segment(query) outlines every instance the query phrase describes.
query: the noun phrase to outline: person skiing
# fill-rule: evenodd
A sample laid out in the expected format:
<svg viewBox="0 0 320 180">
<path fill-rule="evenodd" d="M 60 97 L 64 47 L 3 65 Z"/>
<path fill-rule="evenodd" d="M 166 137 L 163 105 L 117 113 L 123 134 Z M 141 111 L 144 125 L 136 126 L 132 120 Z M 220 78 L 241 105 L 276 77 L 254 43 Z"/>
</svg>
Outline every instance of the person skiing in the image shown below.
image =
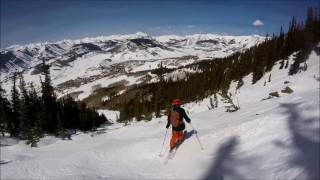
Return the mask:
<svg viewBox="0 0 320 180">
<path fill-rule="evenodd" d="M 183 120 L 183 119 L 189 123 L 191 122 L 191 120 L 187 115 L 184 109 L 180 107 L 182 103 L 183 102 L 179 99 L 175 99 L 172 101 L 172 105 L 173 107 L 169 113 L 168 117 L 168 121 L 166 126 L 167 130 L 172 124 L 172 136 L 170 142 L 170 152 L 177 146 L 181 144 L 183 140 L 184 136 L 183 131 L 185 128 L 185 124 Z"/>
</svg>

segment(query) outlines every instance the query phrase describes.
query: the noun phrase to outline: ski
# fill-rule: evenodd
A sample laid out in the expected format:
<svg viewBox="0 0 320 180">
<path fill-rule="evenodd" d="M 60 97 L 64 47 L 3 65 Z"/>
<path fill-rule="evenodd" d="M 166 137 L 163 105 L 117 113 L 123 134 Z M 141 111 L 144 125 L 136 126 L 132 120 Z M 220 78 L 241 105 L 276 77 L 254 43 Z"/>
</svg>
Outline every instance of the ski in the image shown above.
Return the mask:
<svg viewBox="0 0 320 180">
<path fill-rule="evenodd" d="M 173 159 L 176 153 L 177 149 L 175 147 L 172 151 L 172 152 L 169 153 L 169 159 Z"/>
<path fill-rule="evenodd" d="M 176 148 L 174 148 L 171 152 L 169 151 L 167 156 L 166 157 L 164 164 L 167 164 L 169 160 L 173 159 L 173 157 L 174 157 L 176 152 Z"/>
<path fill-rule="evenodd" d="M 179 144 L 175 146 L 177 147 L 173 147 L 175 148 L 170 152 L 170 150 L 166 158 L 165 163 L 166 165 L 170 159 L 171 161 L 175 156 L 178 149 L 182 143 Z"/>
</svg>

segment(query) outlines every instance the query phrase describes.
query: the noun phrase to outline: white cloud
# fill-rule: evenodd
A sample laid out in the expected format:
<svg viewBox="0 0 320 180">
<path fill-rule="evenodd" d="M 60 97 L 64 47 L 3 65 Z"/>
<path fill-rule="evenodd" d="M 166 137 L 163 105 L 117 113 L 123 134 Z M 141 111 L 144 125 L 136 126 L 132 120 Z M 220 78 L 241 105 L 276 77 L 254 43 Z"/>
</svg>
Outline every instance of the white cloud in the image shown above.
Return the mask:
<svg viewBox="0 0 320 180">
<path fill-rule="evenodd" d="M 259 19 L 255 20 L 252 24 L 254 26 L 259 27 L 257 26 L 262 26 L 265 24 Z"/>
</svg>

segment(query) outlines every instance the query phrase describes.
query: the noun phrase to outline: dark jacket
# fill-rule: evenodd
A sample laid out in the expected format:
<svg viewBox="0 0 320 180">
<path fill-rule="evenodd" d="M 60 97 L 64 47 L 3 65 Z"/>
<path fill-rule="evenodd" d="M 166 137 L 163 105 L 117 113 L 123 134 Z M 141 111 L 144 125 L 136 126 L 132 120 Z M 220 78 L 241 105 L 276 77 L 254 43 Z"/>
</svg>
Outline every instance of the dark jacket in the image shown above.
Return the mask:
<svg viewBox="0 0 320 180">
<path fill-rule="evenodd" d="M 179 114 L 180 119 L 181 123 L 180 126 L 176 127 L 173 127 L 173 130 L 176 131 L 181 131 L 185 129 L 185 125 L 183 121 L 183 119 L 189 123 L 191 122 L 191 120 L 187 115 L 184 109 L 179 106 L 174 106 L 172 110 L 177 111 Z M 168 119 L 167 123 L 166 128 L 169 128 L 171 124 L 170 122 L 170 118 L 171 112 L 170 110 L 168 117 Z"/>
</svg>

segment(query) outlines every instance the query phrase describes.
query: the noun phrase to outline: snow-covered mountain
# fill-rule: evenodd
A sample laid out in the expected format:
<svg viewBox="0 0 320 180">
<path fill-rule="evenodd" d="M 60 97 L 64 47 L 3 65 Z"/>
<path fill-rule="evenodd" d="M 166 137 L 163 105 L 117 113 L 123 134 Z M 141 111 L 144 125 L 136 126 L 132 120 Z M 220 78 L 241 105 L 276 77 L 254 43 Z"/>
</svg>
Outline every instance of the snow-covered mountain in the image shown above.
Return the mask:
<svg viewBox="0 0 320 180">
<path fill-rule="evenodd" d="M 138 79 L 137 74 L 142 78 L 143 73 L 159 67 L 161 65 L 169 68 L 181 66 L 205 59 L 216 57 L 223 57 L 250 47 L 264 40 L 264 37 L 255 35 L 249 36 L 227 36 L 211 34 L 198 34 L 182 36 L 171 35 L 151 37 L 147 34 L 139 32 L 135 34 L 106 36 L 76 40 L 67 40 L 25 45 L 16 45 L 0 50 L 1 61 L 0 66 L 1 80 L 4 84 L 4 88 L 8 91 L 10 84 L 9 79 L 11 73 L 15 71 L 19 71 L 23 73 L 27 82 L 33 82 L 38 85 L 40 73 L 39 68 L 43 59 L 47 64 L 51 65 L 51 74 L 54 84 L 57 88 L 59 95 L 75 92 L 81 92 L 86 91 L 80 86 L 91 86 L 83 88 L 91 89 L 95 85 L 107 86 L 105 85 L 125 79 L 133 79 L 132 83 Z M 103 83 L 93 83 L 99 80 Z M 109 78 L 108 82 L 104 79 Z M 128 76 L 134 74 L 135 76 Z"/>
<path fill-rule="evenodd" d="M 1 139 L 1 178 L 6 179 L 206 179 L 257 179 L 261 180 L 278 179 L 295 179 L 304 180 L 319 179 L 320 122 L 319 117 L 319 56 L 313 51 L 307 61 L 308 69 L 293 76 L 288 76 L 288 69 L 279 69 L 281 63 L 276 63 L 272 71 L 265 74 L 259 82 L 252 84 L 252 74 L 243 78 L 244 84 L 240 89 L 236 91 L 237 82 L 233 82 L 229 91 L 234 99 L 241 108 L 233 113 L 226 113 L 223 103 L 219 98 L 218 108 L 210 109 L 210 97 L 198 102 L 183 105 L 191 119 L 192 125 L 186 124 L 185 140 L 179 148 L 173 159 L 167 161 L 169 141 L 170 129 L 164 143 L 163 156 L 159 156 L 165 133 L 166 117 L 156 118 L 148 122 L 143 121 L 133 122 L 129 125 L 116 123 L 110 126 L 100 127 L 96 133 L 87 133 L 79 132 L 72 137 L 72 141 L 63 140 L 50 136 L 46 136 L 40 140 L 38 148 L 31 148 L 22 141 L 16 141 L 8 139 Z M 103 110 L 109 119 L 115 121 L 117 112 Z M 270 92 L 279 92 L 279 97 L 268 98 Z M 292 88 L 292 92 L 282 91 L 288 87 Z M 197 135 L 204 149 L 200 148 Z M 292 61 L 293 55 L 288 60 Z M 272 78 L 269 82 L 270 73 Z"/>
</svg>

